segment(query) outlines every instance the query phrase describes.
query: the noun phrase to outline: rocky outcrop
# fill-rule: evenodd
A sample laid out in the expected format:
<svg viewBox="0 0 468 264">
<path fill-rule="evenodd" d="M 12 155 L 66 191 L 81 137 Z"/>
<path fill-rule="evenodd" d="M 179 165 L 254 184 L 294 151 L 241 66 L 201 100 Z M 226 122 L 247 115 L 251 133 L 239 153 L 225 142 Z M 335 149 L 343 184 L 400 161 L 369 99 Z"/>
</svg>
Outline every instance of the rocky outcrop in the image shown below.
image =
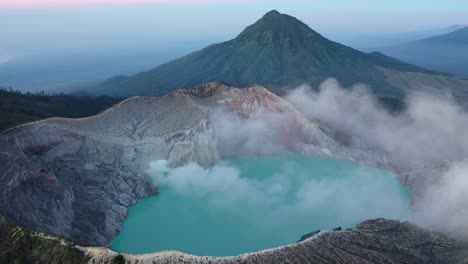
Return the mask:
<svg viewBox="0 0 468 264">
<path fill-rule="evenodd" d="M 313 234 L 301 242 L 277 248 L 230 257 L 218 257 L 196 256 L 185 254 L 175 251 L 168 251 L 151 254 L 133 255 L 115 252 L 106 248 L 86 247 L 80 247 L 65 239 L 37 232 L 28 231 L 8 223 L 0 219 L 0 263 L 7 263 L 114 263 L 144 264 L 161 263 L 309 263 L 319 264 L 332 263 L 432 263 L 457 264 L 468 263 L 468 243 L 460 241 L 445 235 L 424 230 L 411 223 L 380 219 L 363 222 L 352 229 L 320 232 Z"/>
</svg>

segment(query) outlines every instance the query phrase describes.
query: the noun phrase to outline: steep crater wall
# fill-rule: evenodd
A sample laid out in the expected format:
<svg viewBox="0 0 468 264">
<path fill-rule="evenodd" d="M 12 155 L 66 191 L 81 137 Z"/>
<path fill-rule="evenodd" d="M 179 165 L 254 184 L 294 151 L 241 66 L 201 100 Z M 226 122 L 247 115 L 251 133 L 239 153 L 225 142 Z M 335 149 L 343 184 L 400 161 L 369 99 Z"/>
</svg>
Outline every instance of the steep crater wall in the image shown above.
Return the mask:
<svg viewBox="0 0 468 264">
<path fill-rule="evenodd" d="M 3 187 L 0 197 L 0 213 L 15 224 L 36 230 L 62 236 L 82 245 L 107 245 L 118 233 L 122 222 L 126 216 L 126 208 L 141 198 L 156 195 L 157 191 L 145 174 L 149 161 L 166 159 L 174 166 L 194 162 L 207 166 L 222 158 L 210 116 L 213 110 L 221 107 L 235 113 L 239 118 L 247 119 L 264 110 L 288 114 L 297 129 L 305 132 L 308 144 L 292 144 L 292 150 L 309 154 L 346 156 L 344 152 L 314 124 L 310 122 L 285 101 L 259 86 L 240 89 L 230 87 L 217 81 L 191 90 L 181 90 L 162 97 L 133 97 L 94 117 L 79 119 L 53 118 L 17 127 L 1 134 L 0 139 L 0 161 L 3 165 L 0 169 L 0 183 Z"/>
</svg>

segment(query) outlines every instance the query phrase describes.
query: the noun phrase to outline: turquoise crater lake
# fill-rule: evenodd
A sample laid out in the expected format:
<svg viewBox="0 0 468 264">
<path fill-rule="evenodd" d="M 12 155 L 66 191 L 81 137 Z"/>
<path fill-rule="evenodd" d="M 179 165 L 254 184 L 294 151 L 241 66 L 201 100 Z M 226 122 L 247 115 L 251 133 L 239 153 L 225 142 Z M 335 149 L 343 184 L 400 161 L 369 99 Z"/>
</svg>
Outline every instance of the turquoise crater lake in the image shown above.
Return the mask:
<svg viewBox="0 0 468 264">
<path fill-rule="evenodd" d="M 381 217 L 392 219 L 408 220 L 410 216 L 409 202 L 411 195 L 411 189 L 401 185 L 391 173 L 346 161 L 303 156 L 294 154 L 282 154 L 277 156 L 259 157 L 241 157 L 225 160 L 210 168 L 203 168 L 196 164 L 191 164 L 180 168 L 168 169 L 163 161 L 152 162 L 149 172 L 160 187 L 160 195 L 142 200 L 128 209 L 128 217 L 123 223 L 121 233 L 111 243 L 112 250 L 136 254 L 170 250 L 176 250 L 195 255 L 230 256 L 284 245 L 296 242 L 302 235 L 317 229 L 328 230 L 339 226 L 349 228 L 364 220 Z"/>
</svg>

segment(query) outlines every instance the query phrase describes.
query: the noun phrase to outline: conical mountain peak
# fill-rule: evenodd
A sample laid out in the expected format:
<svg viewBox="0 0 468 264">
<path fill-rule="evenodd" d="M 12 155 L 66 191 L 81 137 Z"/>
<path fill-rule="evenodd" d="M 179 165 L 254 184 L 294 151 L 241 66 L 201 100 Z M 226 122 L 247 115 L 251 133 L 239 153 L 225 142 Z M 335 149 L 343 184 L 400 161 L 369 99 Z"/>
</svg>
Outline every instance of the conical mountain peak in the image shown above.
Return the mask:
<svg viewBox="0 0 468 264">
<path fill-rule="evenodd" d="M 272 10 L 268 12 L 262 17 L 264 18 L 271 17 L 275 17 L 281 15 L 281 13 L 276 10 Z"/>
<path fill-rule="evenodd" d="M 314 31 L 308 26 L 294 17 L 284 14 L 279 13 L 277 10 L 272 10 L 267 13 L 260 19 L 253 24 L 249 26 L 242 32 L 239 35 L 235 40 L 244 42 L 261 44 L 280 44 L 286 41 L 294 46 L 295 46 L 304 41 L 304 39 L 312 36 L 317 38 L 322 39 L 321 35 Z"/>
<path fill-rule="evenodd" d="M 329 77 L 334 77 L 345 86 L 350 86 L 356 83 L 365 83 L 372 87 L 377 93 L 395 97 L 401 96 L 406 88 L 398 86 L 388 80 L 386 74 L 390 72 L 403 71 L 428 73 L 426 70 L 402 63 L 381 54 L 367 54 L 329 40 L 313 30 L 309 26 L 292 16 L 273 10 L 267 13 L 240 33 L 235 39 L 212 45 L 181 58 L 161 65 L 150 71 L 145 72 L 126 78 L 104 83 L 99 89 L 121 95 L 135 94 L 142 95 L 162 95 L 179 88 L 190 88 L 204 83 L 221 80 L 237 87 L 244 87 L 255 82 L 270 88 L 284 88 L 293 87 L 306 83 L 316 87 Z"/>
</svg>

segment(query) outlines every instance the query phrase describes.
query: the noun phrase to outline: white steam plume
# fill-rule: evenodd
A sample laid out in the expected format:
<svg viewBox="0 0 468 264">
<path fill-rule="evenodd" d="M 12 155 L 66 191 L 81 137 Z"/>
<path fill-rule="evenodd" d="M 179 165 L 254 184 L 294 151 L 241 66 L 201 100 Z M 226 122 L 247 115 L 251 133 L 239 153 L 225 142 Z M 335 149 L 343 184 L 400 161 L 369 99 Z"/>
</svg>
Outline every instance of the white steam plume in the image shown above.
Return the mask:
<svg viewBox="0 0 468 264">
<path fill-rule="evenodd" d="M 306 86 L 300 87 L 289 93 L 286 99 L 311 119 L 319 121 L 334 132 L 334 136 L 351 147 L 384 150 L 397 170 L 403 171 L 428 165 L 436 165 L 447 161 L 455 163 L 446 173 L 442 172 L 434 181 L 429 172 L 420 176 L 424 179 L 418 179 L 419 186 L 414 186 L 418 191 L 414 204 L 414 221 L 422 226 L 438 230 L 464 233 L 468 238 L 468 166 L 468 162 L 456 163 L 468 157 L 468 113 L 448 95 L 417 92 L 410 94 L 406 100 L 406 107 L 400 114 L 392 114 L 379 105 L 375 96 L 370 93 L 362 86 L 356 86 L 350 90 L 346 90 L 340 87 L 336 81 L 331 79 L 323 83 L 318 92 L 314 91 Z"/>
<path fill-rule="evenodd" d="M 410 94 L 406 100 L 406 109 L 398 115 L 391 114 L 377 103 L 377 99 L 362 86 L 356 86 L 351 90 L 344 90 L 335 80 L 331 79 L 322 84 L 318 93 L 306 86 L 300 87 L 291 92 L 286 99 L 309 118 L 313 120 L 318 120 L 336 132 L 335 136 L 351 147 L 379 149 L 388 153 L 391 160 L 398 169 L 412 168 L 427 163 L 439 163 L 445 160 L 458 160 L 468 157 L 468 115 L 450 96 L 419 93 Z"/>
<path fill-rule="evenodd" d="M 374 170 L 358 166 L 349 168 L 345 177 L 325 176 L 301 163 L 285 158 L 281 162 L 281 169 L 265 177 L 257 177 L 253 175 L 242 175 L 237 165 L 227 162 L 221 162 L 210 168 L 204 168 L 197 164 L 193 163 L 180 167 L 170 169 L 166 167 L 167 162 L 162 160 L 150 163 L 149 173 L 159 186 L 168 187 L 187 199 L 202 199 L 209 208 L 215 208 L 246 217 L 246 221 L 254 228 L 263 228 L 267 227 L 280 230 L 295 223 L 299 224 L 310 223 L 310 229 L 315 228 L 320 229 L 341 226 L 349 227 L 366 219 L 381 217 L 385 217 L 393 219 L 409 219 L 408 198 L 395 180 L 389 176 L 376 175 Z M 299 232 L 307 232 L 310 230 L 302 230 Z M 314 222 L 322 225 L 315 226 Z"/>
<path fill-rule="evenodd" d="M 406 108 L 400 113 L 394 115 L 379 105 L 377 98 L 363 86 L 356 86 L 349 90 L 341 88 L 337 82 L 331 79 L 323 83 L 318 92 L 304 86 L 296 89 L 288 94 L 285 98 L 309 119 L 320 123 L 331 137 L 352 148 L 380 150 L 388 154 L 388 158 L 396 170 L 401 172 L 431 164 L 439 164 L 446 160 L 454 162 L 468 157 L 468 114 L 448 95 L 439 95 L 416 92 L 409 95 L 406 100 Z M 206 170 L 194 163 L 183 167 L 168 170 L 166 176 L 159 177 L 159 183 L 167 185 L 182 193 L 207 196 L 214 205 L 223 206 L 241 203 L 250 205 L 259 210 L 263 208 L 276 208 L 277 216 L 265 212 L 265 216 L 286 220 L 294 213 L 298 214 L 329 199 L 338 197 L 337 207 L 332 210 L 342 210 L 343 216 L 358 219 L 361 215 L 378 217 L 390 216 L 385 211 L 375 207 L 375 215 L 370 216 L 358 209 L 359 196 L 347 196 L 344 181 L 321 181 L 305 180 L 300 183 L 301 189 L 291 189 L 291 179 L 297 179 L 297 173 L 284 173 L 273 177 L 269 180 L 257 180 L 240 177 L 238 170 L 231 166 L 219 164 Z M 284 151 L 301 140 L 303 135 L 292 129 L 297 125 L 290 115 L 283 113 L 261 113 L 249 119 L 243 119 L 220 110 L 213 113 L 211 121 L 215 128 L 218 144 L 224 156 L 251 154 L 272 154 Z M 467 212 L 468 206 L 468 166 L 454 165 L 449 171 L 440 174 L 437 181 L 430 180 L 415 188 L 420 188 L 414 203 L 414 221 L 422 226 L 444 231 L 461 230 L 468 230 Z M 390 190 L 377 184 L 357 192 L 358 195 L 369 190 L 376 190 L 384 201 Z M 295 198 L 294 204 L 285 202 L 285 197 L 292 192 Z M 150 165 L 154 169 L 163 163 Z M 152 172 L 153 176 L 161 172 Z M 361 181 L 361 177 L 352 180 Z"/>
<path fill-rule="evenodd" d="M 426 227 L 437 230 L 456 233 L 463 236 L 468 237 L 468 208 L 467 204 L 468 198 L 468 159 L 463 162 L 453 164 L 447 172 L 434 183 L 428 186 L 418 198 L 417 202 L 414 206 L 414 218 L 416 222 Z"/>
</svg>

